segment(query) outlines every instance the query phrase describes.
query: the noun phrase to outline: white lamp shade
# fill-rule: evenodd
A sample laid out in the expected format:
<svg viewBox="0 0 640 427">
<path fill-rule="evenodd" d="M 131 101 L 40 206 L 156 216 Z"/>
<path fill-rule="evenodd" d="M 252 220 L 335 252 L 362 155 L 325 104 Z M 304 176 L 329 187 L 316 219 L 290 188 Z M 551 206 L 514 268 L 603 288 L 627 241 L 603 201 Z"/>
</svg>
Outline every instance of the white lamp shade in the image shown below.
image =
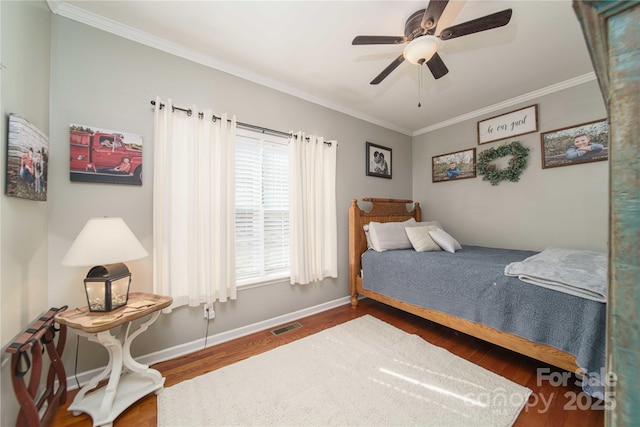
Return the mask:
<svg viewBox="0 0 640 427">
<path fill-rule="evenodd" d="M 403 55 L 406 60 L 415 65 L 420 64 L 420 60 L 428 61 L 437 51 L 439 44 L 439 40 L 437 37 L 430 35 L 424 35 L 413 40 L 404 48 Z"/>
<path fill-rule="evenodd" d="M 148 253 L 121 217 L 105 217 L 103 218 L 91 218 L 85 225 L 62 260 L 62 265 L 69 266 L 90 266 L 119 263 L 147 257 Z"/>
</svg>

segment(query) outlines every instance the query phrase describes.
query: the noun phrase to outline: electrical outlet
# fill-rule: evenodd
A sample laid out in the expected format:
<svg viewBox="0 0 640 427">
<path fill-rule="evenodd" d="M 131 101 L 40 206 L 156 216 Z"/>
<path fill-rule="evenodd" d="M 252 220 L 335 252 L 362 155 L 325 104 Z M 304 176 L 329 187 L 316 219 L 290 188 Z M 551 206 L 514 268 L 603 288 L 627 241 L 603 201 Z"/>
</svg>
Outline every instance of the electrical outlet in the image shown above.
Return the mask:
<svg viewBox="0 0 640 427">
<path fill-rule="evenodd" d="M 203 308 L 203 312 L 204 318 L 209 320 L 215 318 L 215 314 L 213 306 L 213 302 L 209 304 L 204 304 Z"/>
</svg>

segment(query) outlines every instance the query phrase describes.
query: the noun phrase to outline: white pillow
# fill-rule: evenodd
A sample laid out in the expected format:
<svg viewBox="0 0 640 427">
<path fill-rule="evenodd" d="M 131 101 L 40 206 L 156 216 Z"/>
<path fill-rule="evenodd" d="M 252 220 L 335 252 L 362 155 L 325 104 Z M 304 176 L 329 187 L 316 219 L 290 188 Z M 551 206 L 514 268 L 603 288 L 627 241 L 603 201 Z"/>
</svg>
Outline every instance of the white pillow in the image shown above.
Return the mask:
<svg viewBox="0 0 640 427">
<path fill-rule="evenodd" d="M 413 247 L 417 252 L 432 251 L 440 251 L 441 249 L 439 245 L 431 238 L 429 231 L 434 231 L 438 229 L 437 227 L 433 226 L 421 226 L 417 227 L 406 227 L 405 230 L 410 241 Z"/>
<path fill-rule="evenodd" d="M 463 249 L 462 248 L 458 241 L 450 235 L 441 229 L 437 229 L 433 231 L 429 231 L 431 238 L 444 250 L 451 253 L 455 253 L 456 249 L 457 250 Z"/>
<path fill-rule="evenodd" d="M 412 218 L 402 222 L 388 222 L 384 223 L 374 222 L 369 222 L 369 236 L 372 248 L 377 251 L 380 252 L 388 250 L 413 248 L 408 238 L 404 227 L 415 225 L 416 221 Z"/>
</svg>

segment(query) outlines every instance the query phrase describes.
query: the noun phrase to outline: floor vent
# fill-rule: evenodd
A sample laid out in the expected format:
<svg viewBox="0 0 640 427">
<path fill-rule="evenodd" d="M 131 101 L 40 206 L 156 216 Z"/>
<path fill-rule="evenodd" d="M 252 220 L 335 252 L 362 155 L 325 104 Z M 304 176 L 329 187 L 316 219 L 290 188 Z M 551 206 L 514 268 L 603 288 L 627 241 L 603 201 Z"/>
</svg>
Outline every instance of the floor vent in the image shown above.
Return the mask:
<svg viewBox="0 0 640 427">
<path fill-rule="evenodd" d="M 280 335 L 285 333 L 302 327 L 302 325 L 298 322 L 296 322 L 291 324 L 275 329 L 271 331 L 273 335 Z"/>
</svg>

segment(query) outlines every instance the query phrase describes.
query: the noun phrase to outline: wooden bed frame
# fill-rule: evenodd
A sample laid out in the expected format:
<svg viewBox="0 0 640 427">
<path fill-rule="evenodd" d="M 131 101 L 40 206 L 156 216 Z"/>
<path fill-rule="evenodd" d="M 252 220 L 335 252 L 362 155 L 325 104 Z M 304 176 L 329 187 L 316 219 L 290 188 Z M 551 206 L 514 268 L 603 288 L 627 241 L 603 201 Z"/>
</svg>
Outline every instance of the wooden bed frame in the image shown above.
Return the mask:
<svg viewBox="0 0 640 427">
<path fill-rule="evenodd" d="M 371 221 L 380 222 L 404 221 L 413 217 L 416 221 L 421 221 L 421 209 L 418 203 L 411 200 L 398 199 L 364 198 L 361 200 L 372 204 L 371 210 L 365 212 L 358 207 L 357 199 L 353 199 L 349 211 L 349 279 L 352 308 L 357 306 L 359 296 L 367 297 L 453 329 L 563 369 L 579 374 L 583 371 L 577 366 L 575 356 L 550 346 L 538 343 L 477 323 L 441 312 L 406 303 L 370 290 L 364 289 L 361 274 L 361 256 L 367 249 L 367 244 L 363 226 Z M 413 203 L 413 210 L 409 207 Z"/>
</svg>

